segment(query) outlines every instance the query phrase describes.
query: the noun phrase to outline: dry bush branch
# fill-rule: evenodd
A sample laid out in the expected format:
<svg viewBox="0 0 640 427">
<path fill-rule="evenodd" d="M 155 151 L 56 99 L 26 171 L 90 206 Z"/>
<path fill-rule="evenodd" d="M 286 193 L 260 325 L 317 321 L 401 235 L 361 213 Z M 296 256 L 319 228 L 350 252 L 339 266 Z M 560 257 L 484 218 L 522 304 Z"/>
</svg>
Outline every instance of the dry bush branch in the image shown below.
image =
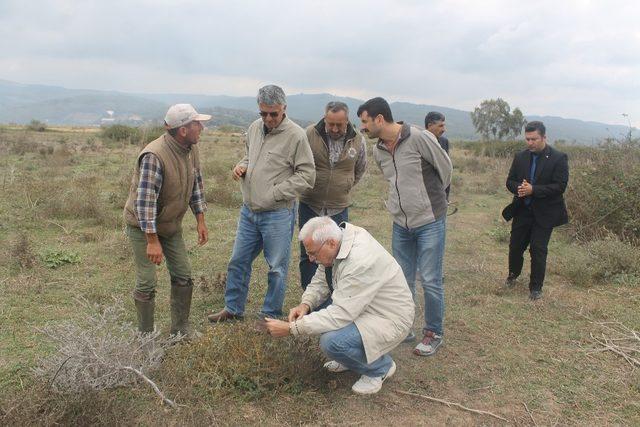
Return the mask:
<svg viewBox="0 0 640 427">
<path fill-rule="evenodd" d="M 149 334 L 140 334 L 130 324 L 121 322 L 124 309 L 121 301 L 115 299 L 112 305 L 101 307 L 97 304 L 93 305 L 82 299 L 77 299 L 78 305 L 85 309 L 82 318 L 77 322 L 69 321 L 47 326 L 39 331 L 45 335 L 55 344 L 57 350 L 50 356 L 42 360 L 39 367 L 34 370 L 37 376 L 48 379 L 54 390 L 64 393 L 81 393 L 87 389 L 101 390 L 130 385 L 139 378 L 151 386 L 162 401 L 171 406 L 175 406 L 174 402 L 167 398 L 145 372 L 152 371 L 159 367 L 167 348 L 183 338 L 179 336 L 162 339 L 159 331 Z"/>
<path fill-rule="evenodd" d="M 487 411 L 479 410 L 466 407 L 458 403 L 448 401 L 421 394 L 409 392 L 398 390 L 395 392 L 402 394 L 421 398 L 435 402 L 441 403 L 446 405 L 449 407 L 454 407 L 473 413 L 490 416 L 503 421 L 508 422 L 508 420 L 502 417 Z"/>
<path fill-rule="evenodd" d="M 589 320 L 589 322 L 600 327 L 603 331 L 599 334 L 590 333 L 591 339 L 600 347 L 588 350 L 588 353 L 599 353 L 609 351 L 620 356 L 634 369 L 640 366 L 640 359 L 634 355 L 640 354 L 640 333 L 628 327 L 620 322 L 596 322 L 590 319 L 587 316 L 581 315 Z"/>
</svg>

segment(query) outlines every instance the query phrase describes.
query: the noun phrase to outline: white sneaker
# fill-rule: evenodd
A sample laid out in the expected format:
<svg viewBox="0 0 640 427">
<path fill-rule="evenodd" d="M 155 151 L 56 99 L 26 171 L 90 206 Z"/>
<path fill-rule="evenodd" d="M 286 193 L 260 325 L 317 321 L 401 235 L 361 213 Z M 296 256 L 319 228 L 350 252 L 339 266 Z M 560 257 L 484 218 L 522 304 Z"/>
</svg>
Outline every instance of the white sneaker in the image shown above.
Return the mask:
<svg viewBox="0 0 640 427">
<path fill-rule="evenodd" d="M 334 360 L 325 363 L 323 366 L 326 370 L 330 372 L 337 373 L 344 372 L 349 370 L 347 367 L 340 363 Z"/>
<path fill-rule="evenodd" d="M 394 375 L 396 371 L 396 363 L 393 361 L 388 373 L 381 377 L 370 377 L 363 374 L 358 381 L 352 386 L 352 391 L 358 394 L 368 395 L 377 393 L 381 388 L 384 381 Z"/>
</svg>

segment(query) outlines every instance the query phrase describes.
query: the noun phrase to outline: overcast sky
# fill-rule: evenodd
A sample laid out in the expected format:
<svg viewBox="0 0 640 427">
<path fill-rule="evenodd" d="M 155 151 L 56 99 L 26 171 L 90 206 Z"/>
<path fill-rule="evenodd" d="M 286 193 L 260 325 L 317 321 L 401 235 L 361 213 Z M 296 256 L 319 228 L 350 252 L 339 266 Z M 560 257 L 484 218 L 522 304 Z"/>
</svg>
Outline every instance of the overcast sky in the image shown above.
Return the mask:
<svg viewBox="0 0 640 427">
<path fill-rule="evenodd" d="M 380 1 L 283 1 L 73 0 L 0 0 L 0 78 L 19 82 L 134 92 L 169 92 L 240 95 L 254 95 L 259 85 L 276 82 L 289 93 L 327 93 L 364 98 L 381 95 L 392 101 L 408 101 L 471 110 L 484 99 L 500 97 L 526 114 L 551 115 L 627 125 L 626 113 L 635 127 L 640 127 L 640 1 L 615 1 L 560 0 L 550 1 L 430 1 L 408 0 Z"/>
</svg>

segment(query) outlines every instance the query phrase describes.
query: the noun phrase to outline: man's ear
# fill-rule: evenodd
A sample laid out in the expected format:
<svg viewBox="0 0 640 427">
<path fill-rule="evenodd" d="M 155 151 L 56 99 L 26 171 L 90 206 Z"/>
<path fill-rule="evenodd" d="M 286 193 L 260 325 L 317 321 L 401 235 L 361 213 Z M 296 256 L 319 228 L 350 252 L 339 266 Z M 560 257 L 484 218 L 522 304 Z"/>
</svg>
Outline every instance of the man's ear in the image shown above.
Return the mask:
<svg viewBox="0 0 640 427">
<path fill-rule="evenodd" d="M 326 244 L 332 249 L 334 249 L 338 247 L 338 242 L 334 239 L 331 238 L 327 240 Z"/>
</svg>

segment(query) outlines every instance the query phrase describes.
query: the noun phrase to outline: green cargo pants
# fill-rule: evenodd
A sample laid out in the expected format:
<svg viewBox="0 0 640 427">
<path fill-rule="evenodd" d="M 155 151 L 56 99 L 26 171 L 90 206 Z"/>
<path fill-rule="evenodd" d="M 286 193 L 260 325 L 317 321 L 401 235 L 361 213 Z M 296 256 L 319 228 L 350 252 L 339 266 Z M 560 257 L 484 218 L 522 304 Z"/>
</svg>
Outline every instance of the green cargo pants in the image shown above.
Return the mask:
<svg viewBox="0 0 640 427">
<path fill-rule="evenodd" d="M 145 234 L 140 228 L 127 225 L 126 232 L 133 250 L 136 267 L 136 284 L 135 291 L 146 294 L 154 294 L 157 282 L 156 265 L 149 260 L 146 254 L 147 242 Z M 186 280 L 191 278 L 191 267 L 181 231 L 170 237 L 159 237 L 168 270 L 172 278 Z"/>
</svg>

